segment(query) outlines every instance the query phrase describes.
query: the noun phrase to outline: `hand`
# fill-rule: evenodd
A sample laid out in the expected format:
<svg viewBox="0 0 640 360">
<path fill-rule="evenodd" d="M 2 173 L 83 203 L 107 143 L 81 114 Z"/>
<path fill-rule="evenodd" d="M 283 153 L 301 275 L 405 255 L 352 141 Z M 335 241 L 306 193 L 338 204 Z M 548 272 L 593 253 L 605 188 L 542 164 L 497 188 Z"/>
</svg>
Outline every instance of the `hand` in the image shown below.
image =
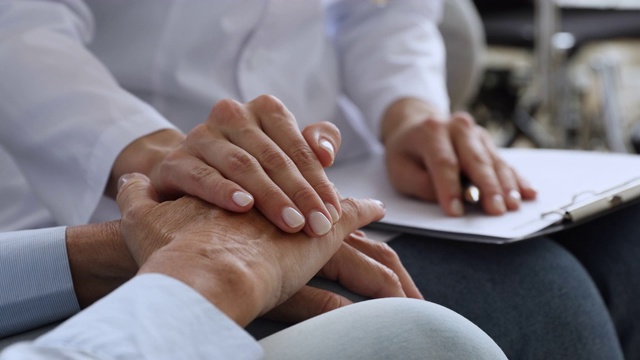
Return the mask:
<svg viewBox="0 0 640 360">
<path fill-rule="evenodd" d="M 371 298 L 394 297 L 408 297 L 420 299 L 424 299 L 393 249 L 385 243 L 371 240 L 361 231 L 356 231 L 348 236 L 338 251 L 320 271 L 317 276 L 336 281 L 349 290 L 360 295 Z M 291 322 L 299 322 L 352 303 L 351 301 L 333 292 L 309 286 L 305 286 L 288 300 L 267 314 L 270 319 Z"/>
<path fill-rule="evenodd" d="M 117 198 L 123 217 L 121 221 L 121 233 L 134 259 L 141 267 L 139 273 L 161 273 L 175 278 L 191 286 L 238 323 L 244 325 L 282 303 L 301 288 L 333 255 L 340 247 L 346 235 L 365 225 L 382 217 L 384 211 L 378 202 L 348 199 L 341 201 L 343 213 L 341 218 L 327 235 L 320 238 L 311 238 L 302 233 L 290 234 L 284 233 L 255 211 L 241 214 L 227 212 L 199 199 L 188 196 L 172 201 L 158 203 L 157 195 L 147 178 L 141 175 L 125 177 Z"/>
<path fill-rule="evenodd" d="M 456 113 L 446 120 L 439 119 L 422 101 L 412 99 L 402 99 L 390 106 L 383 120 L 382 135 L 386 150 L 386 162 L 391 184 L 401 193 L 429 201 L 437 200 L 445 213 L 451 216 L 461 216 L 464 212 L 460 174 L 465 174 L 480 190 L 482 207 L 488 214 L 500 215 L 509 210 L 518 210 L 522 199 L 534 199 L 537 192 L 511 167 L 501 159 L 487 132 L 482 128 L 476 125 L 471 116 L 465 113 Z"/>
<path fill-rule="evenodd" d="M 325 235 L 340 217 L 340 204 L 338 195 L 324 173 L 323 166 L 330 166 L 340 145 L 340 133 L 333 124 L 325 122 L 309 126 L 300 132 L 295 119 L 280 101 L 270 96 L 261 96 L 245 105 L 232 100 L 222 100 L 214 106 L 206 122 L 197 126 L 184 137 L 172 131 L 163 131 L 147 137 L 147 143 L 154 144 L 151 138 L 163 135 L 162 142 L 170 144 L 169 149 L 164 145 L 148 146 L 161 153 L 148 156 L 134 144 L 127 148 L 120 157 L 124 165 L 117 161 L 112 174 L 112 182 L 125 172 L 142 172 L 150 177 L 154 186 L 163 199 L 189 194 L 231 211 L 238 212 L 248 212 L 255 205 L 264 215 L 283 231 L 293 233 L 302 229 L 311 236 Z M 150 168 L 140 169 L 139 164 L 152 164 Z M 131 163 L 128 159 L 135 159 L 134 166 L 126 166 Z M 146 161 L 140 157 L 152 158 Z"/>
</svg>

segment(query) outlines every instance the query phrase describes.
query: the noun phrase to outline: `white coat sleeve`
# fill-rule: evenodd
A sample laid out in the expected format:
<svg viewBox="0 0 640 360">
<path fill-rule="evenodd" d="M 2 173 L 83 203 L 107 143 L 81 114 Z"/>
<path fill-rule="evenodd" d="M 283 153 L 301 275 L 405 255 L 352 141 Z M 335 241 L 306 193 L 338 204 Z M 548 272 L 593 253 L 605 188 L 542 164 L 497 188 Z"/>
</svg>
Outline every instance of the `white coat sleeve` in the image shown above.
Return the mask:
<svg viewBox="0 0 640 360">
<path fill-rule="evenodd" d="M 387 107 L 400 98 L 411 97 L 425 101 L 443 115 L 449 114 L 449 101 L 446 86 L 445 50 L 441 35 L 437 26 L 442 14 L 442 2 L 437 0 L 389 0 L 385 1 L 361 0 L 342 0 L 334 3 L 329 9 L 329 15 L 338 51 L 344 88 L 346 94 L 362 112 L 375 134 L 379 133 L 381 119 Z"/>
<path fill-rule="evenodd" d="M 120 151 L 135 139 L 161 129 L 174 127 L 150 106 L 123 89 L 100 62 L 85 46 L 91 39 L 93 32 L 93 18 L 87 5 L 78 0 L 43 1 L 31 0 L 2 0 L 0 4 L 0 132 L 0 144 L 11 154 L 38 196 L 60 224 L 73 225 L 86 223 L 95 209 L 107 183 L 111 167 Z"/>
<path fill-rule="evenodd" d="M 29 359 L 65 359 L 69 360 L 84 359 L 146 359 L 155 360 L 194 359 L 261 359 L 264 351 L 252 337 L 194 290 L 178 280 L 159 274 L 146 274 L 137 276 L 107 296 L 51 331 L 31 343 L 19 343 L 8 348 L 0 356 L 0 360 Z"/>
<path fill-rule="evenodd" d="M 80 310 L 74 290 L 66 248 L 66 227 L 0 233 L 0 338 L 18 333 L 68 318 Z"/>
</svg>

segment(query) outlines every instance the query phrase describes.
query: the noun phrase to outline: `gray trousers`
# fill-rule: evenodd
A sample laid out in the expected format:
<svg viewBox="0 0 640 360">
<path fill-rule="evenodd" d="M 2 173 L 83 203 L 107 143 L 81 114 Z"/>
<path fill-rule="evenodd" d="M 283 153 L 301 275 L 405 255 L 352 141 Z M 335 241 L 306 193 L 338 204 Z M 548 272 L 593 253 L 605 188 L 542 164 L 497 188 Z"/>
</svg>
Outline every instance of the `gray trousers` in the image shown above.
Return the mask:
<svg viewBox="0 0 640 360">
<path fill-rule="evenodd" d="M 640 205 L 636 205 L 547 238 L 541 238 L 510 245 L 487 245 L 406 235 L 401 236 L 388 243 L 395 249 L 427 300 L 444 306 L 460 314 L 484 330 L 502 349 L 509 359 L 640 359 Z M 249 326 L 249 331 L 259 338 L 284 328 L 286 324 L 262 320 Z M 375 332 L 378 328 L 372 326 L 359 330 Z M 320 284 L 335 291 L 335 285 Z M 349 298 L 356 298 L 343 291 Z M 406 334 L 395 332 L 401 337 Z"/>
</svg>

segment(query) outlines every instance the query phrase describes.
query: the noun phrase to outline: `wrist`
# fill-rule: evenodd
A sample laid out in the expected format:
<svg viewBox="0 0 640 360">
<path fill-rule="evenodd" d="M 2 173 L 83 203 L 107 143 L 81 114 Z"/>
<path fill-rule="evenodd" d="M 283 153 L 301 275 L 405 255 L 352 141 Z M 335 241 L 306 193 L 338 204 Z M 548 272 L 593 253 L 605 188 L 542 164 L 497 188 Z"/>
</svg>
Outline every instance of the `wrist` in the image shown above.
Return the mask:
<svg viewBox="0 0 640 360">
<path fill-rule="evenodd" d="M 185 135 L 178 131 L 173 129 L 165 129 L 147 135 L 137 139 L 124 148 L 116 159 L 113 165 L 105 193 L 107 195 L 114 198 L 117 193 L 117 182 L 122 175 L 135 172 L 149 176 L 168 154 L 184 141 Z"/>
<path fill-rule="evenodd" d="M 386 109 L 381 122 L 380 135 L 381 141 L 385 144 L 397 134 L 406 131 L 414 126 L 421 123 L 430 118 L 443 121 L 446 117 L 445 114 L 441 114 L 436 108 L 421 100 L 414 98 L 402 98 L 394 102 Z"/>
<path fill-rule="evenodd" d="M 160 249 L 150 257 L 141 267 L 138 274 L 153 273 L 159 273 L 181 281 L 199 293 L 218 309 L 239 325 L 243 327 L 262 314 L 267 306 L 268 289 L 264 289 L 265 284 L 260 283 L 252 271 L 258 271 L 250 266 L 238 263 L 237 259 L 224 260 L 224 255 L 218 254 L 213 261 L 209 256 L 205 258 L 194 254 L 195 252 Z"/>
<path fill-rule="evenodd" d="M 67 251 L 74 288 L 79 304 L 83 308 L 100 299 L 131 278 L 137 270 L 137 266 L 120 235 L 120 221 L 114 221 L 105 223 L 68 227 L 66 231 L 66 237 Z"/>
</svg>

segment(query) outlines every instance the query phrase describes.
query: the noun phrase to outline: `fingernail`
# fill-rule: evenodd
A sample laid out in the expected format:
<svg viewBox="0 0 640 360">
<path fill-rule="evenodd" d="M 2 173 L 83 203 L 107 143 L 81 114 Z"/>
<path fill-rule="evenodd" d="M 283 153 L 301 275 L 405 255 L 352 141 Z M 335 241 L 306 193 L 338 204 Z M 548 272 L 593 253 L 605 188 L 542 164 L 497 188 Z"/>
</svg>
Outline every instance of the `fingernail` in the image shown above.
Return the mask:
<svg viewBox="0 0 640 360">
<path fill-rule="evenodd" d="M 450 213 L 454 216 L 463 216 L 464 214 L 464 208 L 461 200 L 457 198 L 455 198 L 451 200 L 450 205 Z"/>
<path fill-rule="evenodd" d="M 508 197 L 511 201 L 519 204 L 521 201 L 521 193 L 516 190 L 512 190 L 508 192 Z"/>
<path fill-rule="evenodd" d="M 282 213 L 282 217 L 285 222 L 288 226 L 292 228 L 296 228 L 304 224 L 305 220 L 303 216 L 295 209 L 291 207 L 288 207 L 284 209 Z"/>
<path fill-rule="evenodd" d="M 377 205 L 383 209 L 387 209 L 386 208 L 385 204 L 381 201 L 376 199 L 372 199 L 373 202 L 377 204 Z"/>
<path fill-rule="evenodd" d="M 133 174 L 126 174 L 122 176 L 121 176 L 118 181 L 118 185 L 117 186 L 118 190 L 129 180 L 133 177 Z"/>
<path fill-rule="evenodd" d="M 332 143 L 325 139 L 322 139 L 319 143 L 321 147 L 322 147 L 330 153 L 333 162 L 333 160 L 335 154 L 335 150 L 332 144 Z"/>
<path fill-rule="evenodd" d="M 339 219 L 340 218 L 337 210 L 332 204 L 326 203 L 325 205 L 327 209 L 330 214 L 332 219 L 332 223 L 335 224 Z"/>
<path fill-rule="evenodd" d="M 324 235 L 328 233 L 331 229 L 332 225 L 330 221 L 325 217 L 325 215 L 317 211 L 313 211 L 310 215 L 309 221 L 311 229 L 315 234 L 320 235 Z"/>
<path fill-rule="evenodd" d="M 233 193 L 232 197 L 232 201 L 237 205 L 241 207 L 244 207 L 252 203 L 253 199 L 253 197 L 249 194 L 244 192 L 238 191 Z"/>
<path fill-rule="evenodd" d="M 497 194 L 492 197 L 492 202 L 494 207 L 501 213 L 507 212 L 506 211 L 506 206 L 503 198 L 502 195 L 498 194 Z"/>
</svg>

